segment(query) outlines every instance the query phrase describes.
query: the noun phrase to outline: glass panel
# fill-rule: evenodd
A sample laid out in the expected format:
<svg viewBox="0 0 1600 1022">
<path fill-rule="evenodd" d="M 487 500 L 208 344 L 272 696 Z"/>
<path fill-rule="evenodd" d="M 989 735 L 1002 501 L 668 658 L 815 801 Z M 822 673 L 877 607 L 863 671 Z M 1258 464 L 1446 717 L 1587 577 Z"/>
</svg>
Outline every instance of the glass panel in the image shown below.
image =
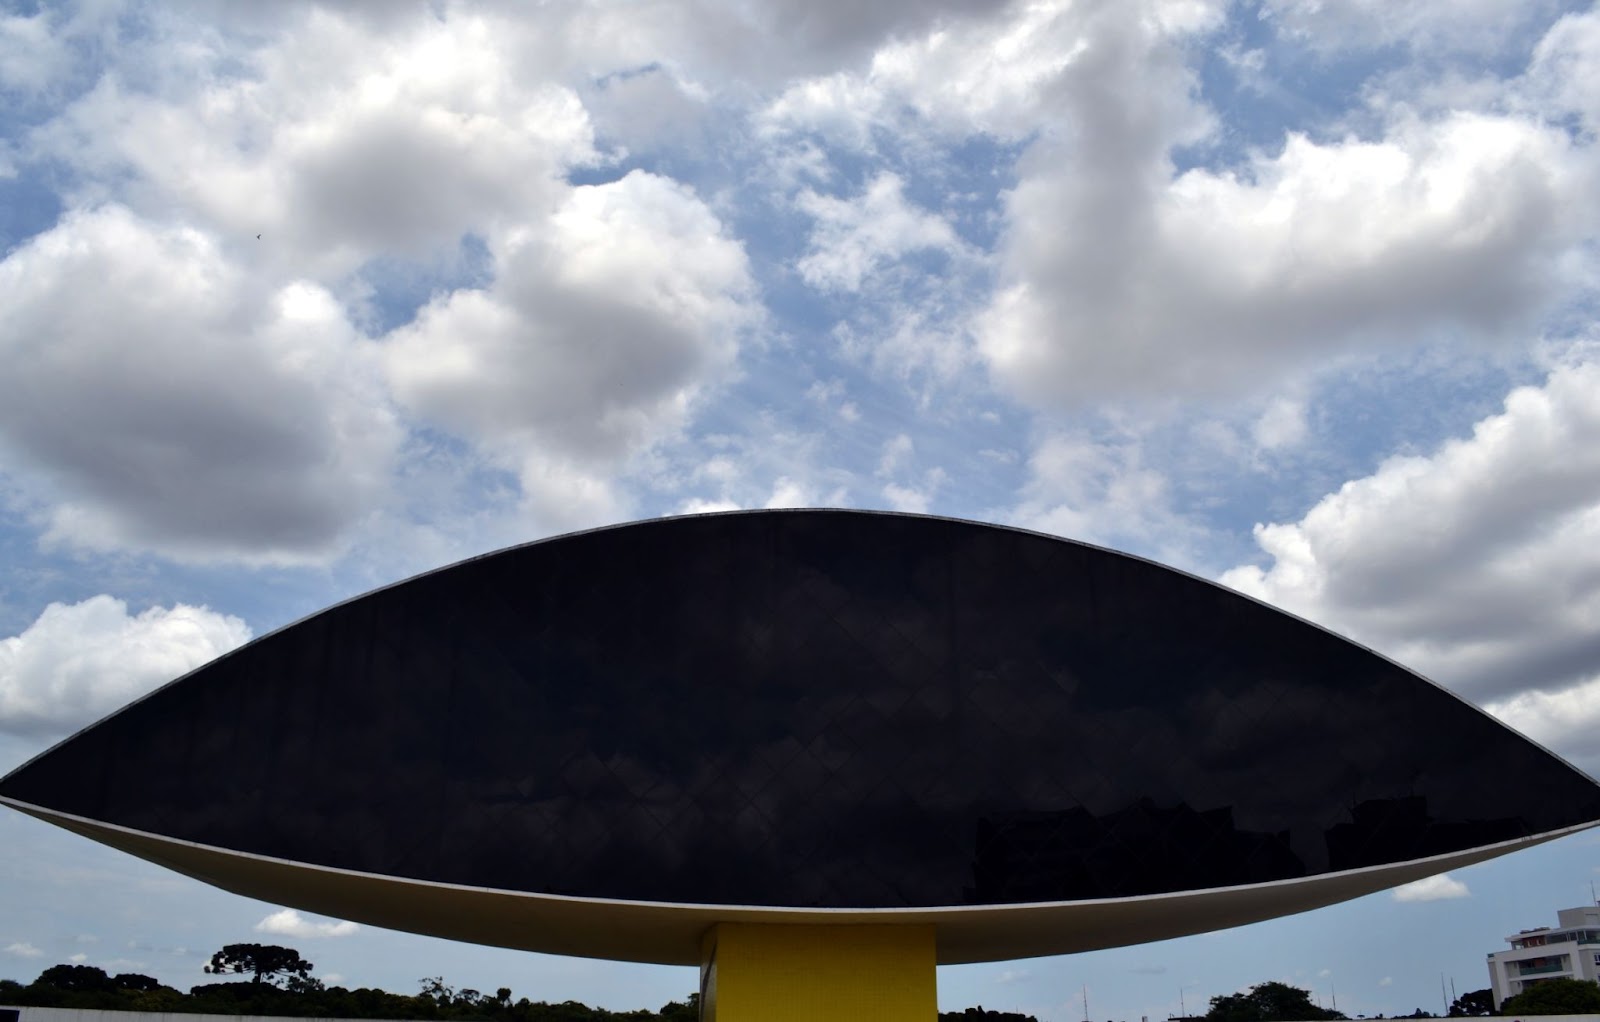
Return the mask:
<svg viewBox="0 0 1600 1022">
<path fill-rule="evenodd" d="M 493 888 L 652 901 L 840 907 L 910 907 L 1118 897 L 1276 880 L 1442 854 L 1600 819 L 1600 790 L 1587 778 L 1438 688 L 1357 646 L 1216 586 L 1144 561 L 1050 537 L 947 519 L 799 510 L 663 520 L 561 538 L 504 551 L 375 592 L 240 649 L 97 726 L 0 783 L 11 798 L 187 840 L 337 867 Z"/>
</svg>

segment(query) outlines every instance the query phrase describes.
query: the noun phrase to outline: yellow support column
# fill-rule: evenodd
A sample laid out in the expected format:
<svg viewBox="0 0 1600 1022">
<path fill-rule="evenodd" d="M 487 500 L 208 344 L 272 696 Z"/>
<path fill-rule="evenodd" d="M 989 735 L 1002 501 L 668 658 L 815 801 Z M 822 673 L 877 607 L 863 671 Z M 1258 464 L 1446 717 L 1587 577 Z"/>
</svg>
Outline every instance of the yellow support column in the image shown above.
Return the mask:
<svg viewBox="0 0 1600 1022">
<path fill-rule="evenodd" d="M 937 1016 L 935 927 L 928 925 L 801 925 L 731 923 L 714 926 L 702 943 L 702 1022 L 934 1022 Z"/>
</svg>

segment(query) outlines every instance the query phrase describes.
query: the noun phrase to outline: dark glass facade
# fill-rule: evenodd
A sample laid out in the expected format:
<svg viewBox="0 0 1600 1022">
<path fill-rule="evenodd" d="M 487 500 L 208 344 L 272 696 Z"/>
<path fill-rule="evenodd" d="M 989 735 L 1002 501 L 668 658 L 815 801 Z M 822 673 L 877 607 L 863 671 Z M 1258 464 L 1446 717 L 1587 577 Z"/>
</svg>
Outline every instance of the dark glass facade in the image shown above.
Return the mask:
<svg viewBox="0 0 1600 1022">
<path fill-rule="evenodd" d="M 1134 557 L 1022 531 L 946 519 L 843 511 L 778 511 L 658 520 L 543 541 L 466 562 L 347 602 L 242 648 L 98 724 L 0 781 L 0 794 L 29 804 L 202 844 L 366 872 L 507 890 L 657 902 L 849 908 L 958 906 L 1112 898 L 1290 879 L 1462 850 L 1600 820 L 1600 789 L 1588 778 L 1422 678 L 1339 637 L 1204 581 Z"/>
</svg>

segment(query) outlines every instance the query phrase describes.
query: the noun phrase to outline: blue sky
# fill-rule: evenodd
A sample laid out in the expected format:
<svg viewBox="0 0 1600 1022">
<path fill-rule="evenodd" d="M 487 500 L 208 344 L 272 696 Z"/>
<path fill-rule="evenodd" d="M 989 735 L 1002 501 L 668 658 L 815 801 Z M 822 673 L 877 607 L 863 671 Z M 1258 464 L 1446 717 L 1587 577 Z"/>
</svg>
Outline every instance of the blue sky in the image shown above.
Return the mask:
<svg viewBox="0 0 1600 1022">
<path fill-rule="evenodd" d="M 1600 761 L 1600 341 L 1595 322 L 1600 199 L 1600 8 L 1551 0 L 1074 2 L 695 0 L 512 5 L 90 1 L 0 5 L 0 770 L 237 644 L 372 587 L 516 542 L 636 518 L 733 507 L 842 506 L 920 511 L 1015 524 L 1129 550 L 1213 578 L 1360 640 L 1438 681 L 1593 773 Z M 1226 933 L 1082 956 L 942 970 L 940 1003 L 1021 1009 L 1055 1020 L 1114 1019 L 1156 1018 L 1267 978 L 1300 983 L 1351 1014 L 1438 1009 L 1440 982 L 1476 990 L 1502 937 L 1588 899 L 1600 855 L 1582 834 L 1424 887 Z M 241 939 L 295 942 L 324 976 L 409 992 L 421 976 L 552 1000 L 653 1007 L 694 987 L 692 971 L 509 954 L 323 921 L 224 895 L 11 814 L 0 817 L 0 975 L 24 979 L 71 959 L 191 985 L 210 950 Z"/>
</svg>

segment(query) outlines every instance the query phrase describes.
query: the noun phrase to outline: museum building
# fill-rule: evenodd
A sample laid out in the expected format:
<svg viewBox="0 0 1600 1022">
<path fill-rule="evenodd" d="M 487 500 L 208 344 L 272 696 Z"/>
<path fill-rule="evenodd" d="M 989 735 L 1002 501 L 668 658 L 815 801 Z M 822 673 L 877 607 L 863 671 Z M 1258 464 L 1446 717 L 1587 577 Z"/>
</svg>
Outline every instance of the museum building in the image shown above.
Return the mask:
<svg viewBox="0 0 1600 1022">
<path fill-rule="evenodd" d="M 660 519 L 558 537 L 472 559 L 350 600 L 250 643 L 108 717 L 0 780 L 0 802 L 237 893 L 371 924 L 526 950 L 701 966 L 710 1002 L 737 957 L 823 961 L 844 932 L 880 964 L 900 956 L 913 973 L 933 965 L 1073 952 L 1201 932 L 1326 905 L 1550 839 L 1600 821 L 1600 790 L 1591 779 L 1445 690 L 1370 650 L 1216 584 L 1133 556 L 1019 529 L 921 515 L 798 509 Z"/>
</svg>

